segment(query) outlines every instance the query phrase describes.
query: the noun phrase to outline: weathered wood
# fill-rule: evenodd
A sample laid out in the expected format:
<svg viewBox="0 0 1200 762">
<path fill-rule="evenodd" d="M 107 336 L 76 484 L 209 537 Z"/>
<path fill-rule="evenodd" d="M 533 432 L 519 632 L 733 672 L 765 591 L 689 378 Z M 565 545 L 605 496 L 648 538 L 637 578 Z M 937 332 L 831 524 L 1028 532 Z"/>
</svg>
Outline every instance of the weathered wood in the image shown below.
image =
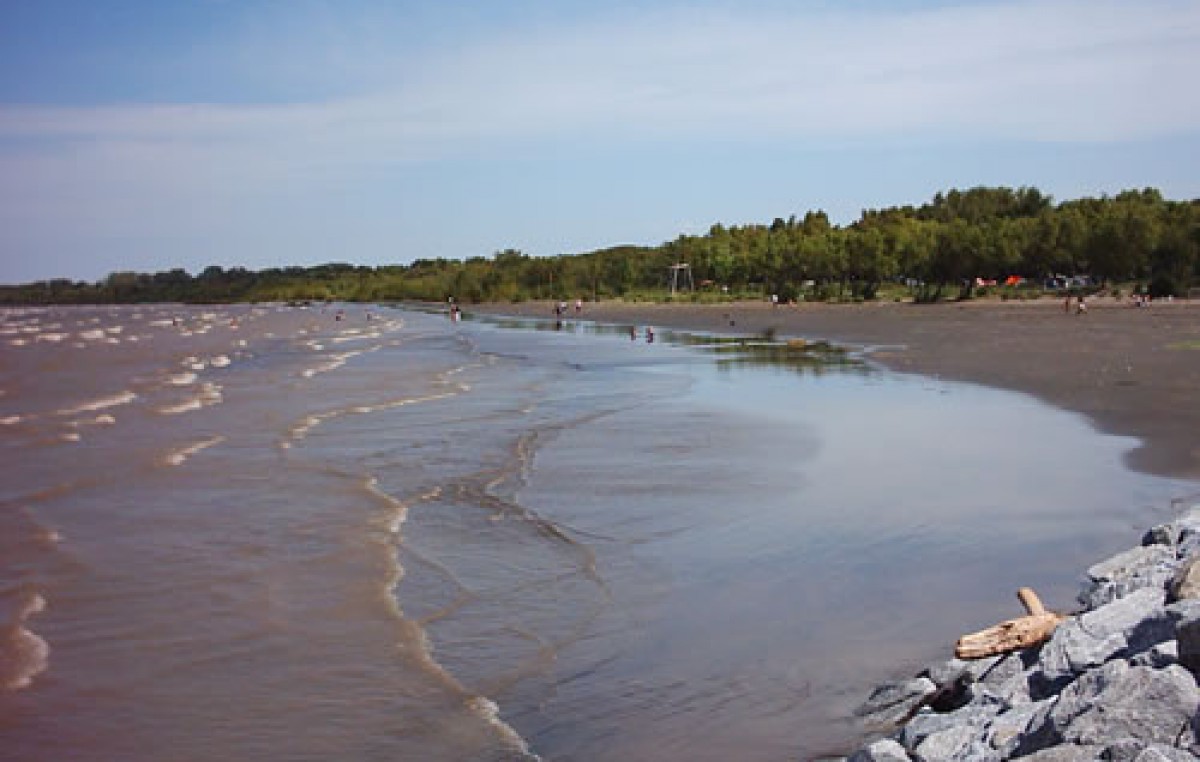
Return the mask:
<svg viewBox="0 0 1200 762">
<path fill-rule="evenodd" d="M 1045 608 L 1035 591 L 1027 587 L 1022 587 L 1017 591 L 1017 595 L 1029 615 L 1035 616 L 1047 613 Z"/>
<path fill-rule="evenodd" d="M 1028 612 L 1026 616 L 1010 619 L 981 631 L 962 636 L 956 645 L 955 656 L 961 659 L 978 659 L 1036 645 L 1047 640 L 1065 616 L 1047 611 L 1034 591 L 1029 588 L 1021 588 L 1017 595 Z"/>
</svg>

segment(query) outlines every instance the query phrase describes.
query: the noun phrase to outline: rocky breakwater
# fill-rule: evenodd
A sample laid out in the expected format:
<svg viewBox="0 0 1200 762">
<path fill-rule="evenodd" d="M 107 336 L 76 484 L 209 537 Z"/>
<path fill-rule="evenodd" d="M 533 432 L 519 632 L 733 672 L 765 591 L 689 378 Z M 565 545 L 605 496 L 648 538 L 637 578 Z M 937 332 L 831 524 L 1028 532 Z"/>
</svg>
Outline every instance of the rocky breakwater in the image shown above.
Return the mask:
<svg viewBox="0 0 1200 762">
<path fill-rule="evenodd" d="M 1079 599 L 1084 608 L 1063 621 L 1044 645 L 973 661 L 955 660 L 927 668 L 918 677 L 878 687 L 858 712 L 865 722 L 888 735 L 851 755 L 850 762 L 935 762 L 943 760 L 1025 760 L 1048 761 L 1105 760 L 1136 762 L 1192 760 L 1200 757 L 1200 600 L 1200 504 L 1175 521 L 1149 529 L 1140 546 L 1118 554 L 1090 568 Z"/>
</svg>

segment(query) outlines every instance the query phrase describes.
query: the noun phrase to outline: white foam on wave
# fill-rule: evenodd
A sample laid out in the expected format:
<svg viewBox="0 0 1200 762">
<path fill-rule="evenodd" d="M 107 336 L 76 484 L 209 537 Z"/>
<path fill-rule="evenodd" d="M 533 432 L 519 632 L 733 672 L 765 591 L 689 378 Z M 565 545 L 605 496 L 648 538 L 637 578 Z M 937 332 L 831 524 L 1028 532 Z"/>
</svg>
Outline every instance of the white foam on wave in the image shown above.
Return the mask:
<svg viewBox="0 0 1200 762">
<path fill-rule="evenodd" d="M 69 334 L 63 333 L 39 333 L 35 336 L 35 340 L 39 342 L 60 342 L 67 338 Z"/>
<path fill-rule="evenodd" d="M 0 418 L 0 425 L 4 425 L 6 426 L 19 424 L 23 420 L 23 416 L 19 415 L 12 415 Z"/>
<path fill-rule="evenodd" d="M 209 361 L 211 366 L 215 368 L 223 368 L 229 366 L 231 362 L 230 358 L 225 355 L 219 355 L 209 359 Z"/>
<path fill-rule="evenodd" d="M 508 744 L 519 754 L 532 757 L 528 744 L 513 727 L 507 724 L 500 716 L 499 706 L 494 701 L 482 696 L 475 696 L 468 700 L 467 706 L 490 727 Z"/>
<path fill-rule="evenodd" d="M 460 392 L 445 392 L 421 397 L 405 398 L 383 402 L 372 405 L 361 405 L 309 415 L 302 419 L 291 427 L 288 432 L 290 440 L 297 441 L 304 439 L 310 431 L 327 420 L 351 414 L 366 414 L 384 411 L 400 407 L 445 399 L 457 396 Z M 286 441 L 279 445 L 284 449 L 289 449 L 291 445 Z"/>
<path fill-rule="evenodd" d="M 68 416 L 84 412 L 94 411 L 117 406 L 127 404 L 138 398 L 132 391 L 125 391 L 114 395 L 82 403 L 77 406 L 56 411 L 57 415 Z"/>
<path fill-rule="evenodd" d="M 116 423 L 115 417 L 110 414 L 102 414 L 93 418 L 77 420 L 69 422 L 69 425 L 74 427 L 104 425 L 112 425 Z"/>
<path fill-rule="evenodd" d="M 10 340 L 9 344 L 12 346 L 19 347 L 24 346 L 28 344 L 28 340 L 21 338 Z"/>
<path fill-rule="evenodd" d="M 106 335 L 104 331 L 100 329 L 93 329 L 79 333 L 79 337 L 86 340 L 93 341 L 102 340 L 106 338 Z"/>
<path fill-rule="evenodd" d="M 81 435 L 77 432 L 66 432 L 60 435 L 60 440 L 68 442 L 81 442 Z"/>
<path fill-rule="evenodd" d="M 348 331 L 345 335 L 334 337 L 330 340 L 334 343 L 344 343 L 356 341 L 361 341 L 379 338 L 381 334 L 377 332 L 362 333 L 361 331 Z"/>
<path fill-rule="evenodd" d="M 157 410 L 160 414 L 169 415 L 174 415 L 200 409 L 204 406 L 198 398 L 193 398 L 177 404 L 161 407 Z"/>
<path fill-rule="evenodd" d="M 13 667 L 5 677 L 5 688 L 10 691 L 16 691 L 28 687 L 36 676 L 45 671 L 49 665 L 50 648 L 47 642 L 28 627 L 28 620 L 46 609 L 46 600 L 39 594 L 35 593 L 28 597 L 18 614 L 12 636 L 12 645 L 15 655 Z"/>
<path fill-rule="evenodd" d="M 186 386 L 195 382 L 198 378 L 195 372 L 189 372 L 172 375 L 169 379 L 169 383 L 178 386 Z"/>
<path fill-rule="evenodd" d="M 223 402 L 222 387 L 206 381 L 201 387 L 197 395 L 183 402 L 158 408 L 158 413 L 166 415 L 174 415 L 200 409 Z"/>
<path fill-rule="evenodd" d="M 334 371 L 344 366 L 350 359 L 369 352 L 377 351 L 380 347 L 376 346 L 368 349 L 359 350 L 330 354 L 328 362 L 322 364 L 302 371 L 303 378 L 311 378 L 319 374 Z"/>
<path fill-rule="evenodd" d="M 509 750 L 524 758 L 536 760 L 540 758 L 532 754 L 526 740 L 511 726 L 501 718 L 499 705 L 484 695 L 472 694 L 440 663 L 434 657 L 434 650 L 426 629 L 414 623 L 414 627 L 410 634 L 419 650 L 418 658 L 428 670 L 439 675 L 450 685 L 462 693 L 468 711 L 487 726 Z M 364 488 L 378 500 L 388 506 L 392 513 L 389 528 L 393 536 L 398 536 L 408 514 L 409 504 L 396 498 L 379 488 L 377 477 L 369 476 L 364 483 Z M 404 569 L 392 555 L 392 570 L 387 583 L 392 612 L 399 618 L 403 618 L 395 592 L 404 575 Z M 435 487 L 417 498 L 421 502 L 438 499 L 442 491 L 440 487 Z"/>
<path fill-rule="evenodd" d="M 188 445 L 180 448 L 169 453 L 164 457 L 164 461 L 167 465 L 174 466 L 182 465 L 190 457 L 203 450 L 221 443 L 227 438 L 223 436 L 215 436 Z"/>
</svg>

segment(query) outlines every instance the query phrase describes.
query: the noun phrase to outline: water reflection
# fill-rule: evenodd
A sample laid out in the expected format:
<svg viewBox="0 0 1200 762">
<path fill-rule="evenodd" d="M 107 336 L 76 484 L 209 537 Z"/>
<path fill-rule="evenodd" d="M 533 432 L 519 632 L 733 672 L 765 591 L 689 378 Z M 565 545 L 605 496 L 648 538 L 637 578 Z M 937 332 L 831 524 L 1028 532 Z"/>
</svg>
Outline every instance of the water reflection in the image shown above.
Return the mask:
<svg viewBox="0 0 1200 762">
<path fill-rule="evenodd" d="M 516 317 L 499 317 L 464 313 L 464 319 L 509 330 L 540 331 L 611 337 L 620 336 L 647 343 L 658 342 L 672 346 L 685 347 L 715 358 L 717 369 L 724 371 L 746 368 L 769 368 L 784 369 L 804 375 L 823 375 L 830 372 L 870 375 L 874 370 L 859 353 L 825 341 L 810 341 L 802 339 L 777 339 L 772 336 L 731 336 L 673 330 L 653 331 L 652 326 L 642 329 L 630 324 L 607 324 L 584 320 L 563 320 Z"/>
</svg>

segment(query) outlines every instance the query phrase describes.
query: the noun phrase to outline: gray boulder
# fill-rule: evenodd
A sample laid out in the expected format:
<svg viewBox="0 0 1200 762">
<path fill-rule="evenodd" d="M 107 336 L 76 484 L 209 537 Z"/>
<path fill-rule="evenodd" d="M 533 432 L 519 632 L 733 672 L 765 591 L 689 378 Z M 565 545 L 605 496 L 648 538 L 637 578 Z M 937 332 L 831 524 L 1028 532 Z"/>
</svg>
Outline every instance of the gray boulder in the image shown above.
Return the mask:
<svg viewBox="0 0 1200 762">
<path fill-rule="evenodd" d="M 882 728 L 894 727 L 914 715 L 929 697 L 938 690 L 934 682 L 923 676 L 906 680 L 893 682 L 882 685 L 875 689 L 870 696 L 855 712 L 869 727 Z"/>
<path fill-rule="evenodd" d="M 904 748 L 897 741 L 890 739 L 882 739 L 870 744 L 849 757 L 847 762 L 912 762 Z"/>
<path fill-rule="evenodd" d="M 968 725 L 957 725 L 939 731 L 926 736 L 913 751 L 912 757 L 920 762 L 960 762 L 966 760 L 985 762 L 992 760 L 999 762 L 1002 758 L 999 752 L 984 743 L 979 728 Z"/>
<path fill-rule="evenodd" d="M 1096 608 L 1140 589 L 1151 587 L 1163 589 L 1174 574 L 1177 565 L 1176 552 L 1172 546 L 1155 544 L 1137 547 L 1117 554 L 1087 569 L 1088 583 L 1079 596 L 1079 601 L 1088 609 Z"/>
<path fill-rule="evenodd" d="M 1004 759 L 1010 757 L 1017 748 L 1022 736 L 1026 734 L 1035 717 L 1041 717 L 1048 713 L 1055 699 L 1047 699 L 1040 702 L 1016 705 L 994 718 L 988 728 L 987 739 L 990 746 L 998 751 Z"/>
<path fill-rule="evenodd" d="M 1103 747 L 1091 745 L 1086 746 L 1068 745 L 1062 745 L 1044 749 L 1022 758 L 1027 762 L 1089 762 L 1102 759 Z"/>
<path fill-rule="evenodd" d="M 1030 679 L 1030 687 L 1035 698 L 1042 698 L 1058 690 L 1084 671 L 1102 664 L 1115 657 L 1129 658 L 1175 636 L 1175 626 L 1165 609 L 1165 593 L 1160 589 L 1144 588 L 1067 621 L 1060 625 L 1043 648 L 1037 665 Z"/>
<path fill-rule="evenodd" d="M 1175 547 L 1180 529 L 1173 523 L 1167 523 L 1154 526 L 1146 531 L 1141 540 L 1141 545 L 1145 546 L 1154 545 L 1165 545 Z"/>
<path fill-rule="evenodd" d="M 1102 757 L 1107 762 L 1180 762 L 1184 761 L 1193 762 L 1196 758 L 1189 751 L 1161 744 L 1149 743 L 1134 738 L 1125 738 L 1110 744 L 1103 750 Z"/>
<path fill-rule="evenodd" d="M 1190 746 L 1196 740 L 1192 724 L 1200 703 L 1200 691 L 1190 673 L 1177 665 L 1158 670 L 1145 667 L 1132 667 L 1118 658 L 1086 673 L 1064 689 L 1048 711 L 1035 717 L 1018 748 L 1018 755 L 1048 748 L 1061 744 L 1090 745 L 1107 745 L 1117 740 L 1128 739 L 1171 746 L 1179 742 Z"/>
<path fill-rule="evenodd" d="M 927 667 L 920 675 L 927 677 L 940 687 L 960 681 L 965 677 L 971 682 L 977 681 L 980 677 L 988 672 L 1003 657 L 997 656 L 974 660 L 966 660 L 955 658 Z"/>
<path fill-rule="evenodd" d="M 980 675 L 977 687 L 981 687 L 1002 698 L 1010 704 L 1017 704 L 1031 701 L 1029 686 L 1029 678 L 1032 664 L 1036 664 L 1035 652 L 1031 650 L 1023 652 L 1014 652 L 1003 656 L 986 671 Z"/>
<path fill-rule="evenodd" d="M 1131 762 L 1194 762 L 1197 757 L 1189 751 L 1161 744 L 1152 744 L 1144 748 Z"/>
<path fill-rule="evenodd" d="M 994 717 L 1002 711 L 1003 705 L 985 700 L 977 700 L 953 712 L 939 713 L 923 709 L 909 721 L 899 733 L 898 740 L 908 751 L 916 756 L 917 751 L 929 737 L 960 729 L 965 730 L 969 736 L 982 738 L 984 729 Z"/>
<path fill-rule="evenodd" d="M 1175 664 L 1180 664 L 1178 641 L 1173 639 L 1159 643 L 1129 659 L 1130 666 L 1144 666 L 1159 669 Z"/>
<path fill-rule="evenodd" d="M 1174 573 L 1168 583 L 1168 601 L 1173 602 L 1190 599 L 1200 599 L 1200 554 L 1183 562 Z"/>
<path fill-rule="evenodd" d="M 1200 505 L 1192 507 L 1188 512 L 1173 522 L 1176 532 L 1176 553 L 1179 558 L 1189 558 L 1196 555 L 1200 549 Z"/>
<path fill-rule="evenodd" d="M 1166 610 L 1174 623 L 1178 661 L 1195 675 L 1200 673 L 1200 599 L 1189 599 L 1171 604 Z"/>
</svg>

